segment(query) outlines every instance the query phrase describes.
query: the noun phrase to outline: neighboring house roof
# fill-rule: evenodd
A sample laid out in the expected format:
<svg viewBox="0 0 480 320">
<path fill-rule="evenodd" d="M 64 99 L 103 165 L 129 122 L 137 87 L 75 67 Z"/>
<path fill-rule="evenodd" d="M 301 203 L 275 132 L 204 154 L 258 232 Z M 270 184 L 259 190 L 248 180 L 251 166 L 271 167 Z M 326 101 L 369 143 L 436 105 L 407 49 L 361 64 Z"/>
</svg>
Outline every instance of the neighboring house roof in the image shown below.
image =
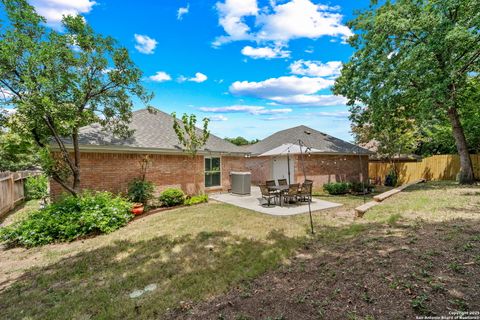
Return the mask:
<svg viewBox="0 0 480 320">
<path fill-rule="evenodd" d="M 298 144 L 300 138 L 307 147 L 309 147 L 320 150 L 321 153 L 326 153 L 330 154 L 334 153 L 345 154 L 371 154 L 371 152 L 355 145 L 302 125 L 277 132 L 262 140 L 253 145 L 249 145 L 247 149 L 249 151 L 254 155 L 259 155 L 287 143 Z"/>
<path fill-rule="evenodd" d="M 385 155 L 378 153 L 378 151 L 380 144 L 377 140 L 370 140 L 370 141 L 366 143 L 360 144 L 360 146 L 374 153 L 370 156 L 370 160 L 375 161 L 383 161 L 388 160 L 389 157 Z M 392 160 L 397 161 L 413 162 L 417 161 L 421 161 L 423 157 L 419 155 L 413 154 L 396 154 L 391 157 Z"/>
<path fill-rule="evenodd" d="M 142 109 L 133 112 L 129 128 L 134 130 L 133 136 L 125 139 L 117 137 L 111 132 L 104 130 L 101 125 L 97 123 L 87 126 L 81 128 L 79 132 L 79 143 L 82 149 L 113 149 L 117 150 L 122 149 L 143 149 L 176 152 L 181 152 L 182 148 L 177 136 L 173 128 L 173 117 L 170 115 L 157 109 L 151 112 L 146 109 Z M 244 154 L 248 152 L 229 142 L 210 133 L 210 136 L 205 146 L 198 150 L 203 153 L 213 152 L 230 153 L 240 153 Z M 197 132 L 201 133 L 200 128 Z"/>
</svg>

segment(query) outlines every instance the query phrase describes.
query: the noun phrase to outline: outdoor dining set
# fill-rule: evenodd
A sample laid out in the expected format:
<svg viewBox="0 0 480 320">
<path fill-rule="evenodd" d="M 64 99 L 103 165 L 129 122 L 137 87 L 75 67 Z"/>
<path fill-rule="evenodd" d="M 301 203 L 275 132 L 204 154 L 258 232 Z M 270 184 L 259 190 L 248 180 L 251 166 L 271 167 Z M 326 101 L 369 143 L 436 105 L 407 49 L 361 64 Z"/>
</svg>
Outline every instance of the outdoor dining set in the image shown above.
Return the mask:
<svg viewBox="0 0 480 320">
<path fill-rule="evenodd" d="M 278 179 L 276 184 L 276 180 L 268 180 L 265 184 L 259 185 L 261 191 L 262 199 L 265 199 L 267 202 L 267 206 L 269 206 L 273 203 L 275 205 L 277 204 L 281 206 L 285 204 L 295 203 L 300 202 L 308 202 L 312 200 L 312 192 L 313 180 L 305 180 L 304 183 L 288 184 L 287 179 Z"/>
</svg>

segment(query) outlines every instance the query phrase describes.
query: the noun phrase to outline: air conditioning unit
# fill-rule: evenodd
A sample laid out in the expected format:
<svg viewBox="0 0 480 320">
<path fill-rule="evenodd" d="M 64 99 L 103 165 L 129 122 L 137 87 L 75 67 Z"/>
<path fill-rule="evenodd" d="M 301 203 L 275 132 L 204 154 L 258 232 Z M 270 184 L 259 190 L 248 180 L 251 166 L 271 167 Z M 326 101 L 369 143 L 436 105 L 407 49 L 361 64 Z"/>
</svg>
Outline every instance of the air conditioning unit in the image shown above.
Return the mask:
<svg viewBox="0 0 480 320">
<path fill-rule="evenodd" d="M 249 195 L 251 192 L 251 173 L 249 172 L 232 172 L 230 173 L 231 181 L 231 192 L 234 194 L 245 195 Z"/>
</svg>

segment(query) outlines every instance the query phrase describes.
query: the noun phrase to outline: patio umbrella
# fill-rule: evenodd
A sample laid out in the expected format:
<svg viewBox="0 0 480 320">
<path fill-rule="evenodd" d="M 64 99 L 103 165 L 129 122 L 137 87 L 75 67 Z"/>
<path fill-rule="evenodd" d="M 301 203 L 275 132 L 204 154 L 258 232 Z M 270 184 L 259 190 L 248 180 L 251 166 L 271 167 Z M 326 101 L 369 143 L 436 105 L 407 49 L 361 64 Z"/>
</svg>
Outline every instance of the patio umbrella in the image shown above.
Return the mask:
<svg viewBox="0 0 480 320">
<path fill-rule="evenodd" d="M 283 144 L 266 152 L 259 155 L 260 156 L 277 156 L 286 155 L 287 157 L 287 170 L 288 182 L 290 185 L 290 160 L 289 155 L 292 154 L 299 154 L 309 152 L 311 153 L 320 152 L 320 150 L 312 148 L 308 148 L 304 146 L 301 146 L 297 144 L 287 143 L 289 144 Z"/>
<path fill-rule="evenodd" d="M 308 148 L 304 146 L 301 146 L 297 144 L 287 143 L 288 144 L 283 144 L 277 147 L 263 153 L 258 156 L 275 156 L 293 154 L 308 153 L 306 152 L 315 153 L 321 152 L 321 150 L 313 148 Z"/>
</svg>

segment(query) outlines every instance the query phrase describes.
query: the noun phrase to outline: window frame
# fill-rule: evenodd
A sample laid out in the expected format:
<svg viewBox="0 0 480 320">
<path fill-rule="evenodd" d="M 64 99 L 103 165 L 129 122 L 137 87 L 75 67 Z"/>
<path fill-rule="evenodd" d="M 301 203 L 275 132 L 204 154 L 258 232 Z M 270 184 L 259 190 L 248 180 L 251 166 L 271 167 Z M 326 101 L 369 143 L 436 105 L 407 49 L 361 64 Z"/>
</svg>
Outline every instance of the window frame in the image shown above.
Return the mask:
<svg viewBox="0 0 480 320">
<path fill-rule="evenodd" d="M 219 154 L 219 156 L 205 156 L 204 159 L 204 186 L 206 189 L 217 188 L 221 188 L 222 186 L 222 158 Z M 216 185 L 207 186 L 207 182 L 206 177 L 207 173 L 219 173 L 219 183 L 220 184 Z M 212 168 L 212 159 L 217 159 L 218 157 L 219 164 L 218 171 L 211 170 Z M 206 160 L 210 160 L 210 170 L 206 170 Z"/>
</svg>

